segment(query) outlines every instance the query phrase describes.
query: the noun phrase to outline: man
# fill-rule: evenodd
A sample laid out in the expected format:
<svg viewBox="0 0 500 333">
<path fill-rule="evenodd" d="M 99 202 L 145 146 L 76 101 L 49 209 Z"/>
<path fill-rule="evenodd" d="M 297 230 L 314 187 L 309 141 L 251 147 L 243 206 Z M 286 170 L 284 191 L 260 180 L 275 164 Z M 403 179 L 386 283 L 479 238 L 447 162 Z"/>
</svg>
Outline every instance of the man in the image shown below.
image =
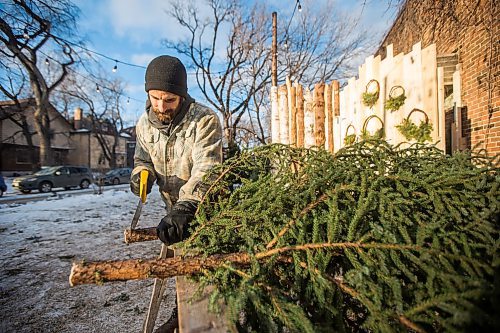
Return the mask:
<svg viewBox="0 0 500 333">
<path fill-rule="evenodd" d="M 154 182 L 158 184 L 163 201 L 169 206 L 174 203 L 172 207 L 167 207 L 167 214 L 157 226 L 157 233 L 161 241 L 168 245 L 181 241 L 187 237 L 189 224 L 193 220 L 196 209 L 206 190 L 202 183 L 202 178 L 208 170 L 222 161 L 222 129 L 218 117 L 212 110 L 196 102 L 187 92 L 187 74 L 184 66 L 179 59 L 166 55 L 162 55 L 152 60 L 147 67 L 145 77 L 145 89 L 148 94 L 146 111 L 140 118 L 136 126 L 137 139 L 130 185 L 133 193 L 139 196 L 140 178 L 140 171 L 146 169 L 149 173 L 147 191 L 149 193 Z"/>
</svg>

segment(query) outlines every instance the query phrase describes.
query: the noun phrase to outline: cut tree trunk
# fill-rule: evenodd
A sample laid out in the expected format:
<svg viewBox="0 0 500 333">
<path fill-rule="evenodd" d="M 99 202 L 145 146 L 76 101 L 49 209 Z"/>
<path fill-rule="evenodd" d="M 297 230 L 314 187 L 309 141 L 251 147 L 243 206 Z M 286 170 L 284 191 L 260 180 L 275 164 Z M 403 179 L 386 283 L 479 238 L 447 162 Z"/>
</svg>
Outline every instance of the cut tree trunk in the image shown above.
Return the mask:
<svg viewBox="0 0 500 333">
<path fill-rule="evenodd" d="M 156 240 L 158 239 L 156 229 L 156 227 L 152 227 L 148 228 L 141 228 L 130 230 L 132 229 L 126 229 L 124 232 L 124 239 L 126 244 L 134 243 L 139 242 Z"/>
<path fill-rule="evenodd" d="M 232 253 L 234 254 L 213 255 L 209 257 L 177 257 L 165 259 L 136 259 L 120 261 L 86 262 L 78 263 L 73 263 L 69 280 L 71 286 L 83 284 L 101 284 L 105 282 L 135 280 L 153 278 L 158 278 L 163 279 L 176 276 L 191 275 L 199 273 L 204 269 L 216 268 L 227 262 L 240 265 L 246 265 L 250 263 L 250 255 L 243 253 Z"/>
<path fill-rule="evenodd" d="M 201 255 L 195 256 L 177 257 L 165 259 L 135 259 L 119 261 L 110 261 L 73 263 L 69 280 L 71 286 L 82 284 L 100 284 L 111 281 L 122 281 L 155 278 L 165 279 L 169 277 L 198 274 L 203 270 L 216 268 L 228 264 L 239 266 L 250 265 L 252 257 L 247 253 L 240 252 L 227 254 L 216 254 L 206 257 Z M 253 255 L 254 259 L 261 260 L 277 255 L 276 260 L 289 263 L 293 260 L 284 254 L 288 252 L 299 251 L 304 251 L 312 249 L 328 249 L 339 251 L 349 248 L 361 248 L 400 249 L 422 250 L 420 246 L 389 244 L 342 242 L 340 243 L 321 243 L 301 244 L 270 249 L 266 251 L 260 252 Z"/>
</svg>

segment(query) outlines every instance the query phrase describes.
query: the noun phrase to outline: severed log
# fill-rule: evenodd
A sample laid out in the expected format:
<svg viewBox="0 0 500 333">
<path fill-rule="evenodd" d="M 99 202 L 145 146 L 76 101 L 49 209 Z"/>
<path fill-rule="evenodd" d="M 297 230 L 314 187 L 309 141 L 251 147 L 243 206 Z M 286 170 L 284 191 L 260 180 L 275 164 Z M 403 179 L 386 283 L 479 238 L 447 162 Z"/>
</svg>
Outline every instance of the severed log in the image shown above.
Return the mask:
<svg viewBox="0 0 500 333">
<path fill-rule="evenodd" d="M 289 118 L 288 103 L 287 90 L 286 85 L 281 85 L 278 89 L 279 116 L 280 124 L 280 143 L 285 144 L 290 144 L 289 131 Z"/>
<path fill-rule="evenodd" d="M 226 254 L 214 255 L 207 257 L 198 256 L 194 257 L 178 257 L 163 259 L 135 259 L 119 261 L 86 262 L 78 263 L 73 263 L 69 279 L 70 285 L 73 286 L 84 284 L 101 284 L 105 282 L 135 280 L 153 278 L 158 278 L 163 279 L 176 276 L 191 275 L 199 273 L 205 269 L 216 268 L 227 262 L 240 265 L 246 265 L 250 263 L 250 256 L 245 253 Z"/>
<path fill-rule="evenodd" d="M 325 134 L 325 103 L 324 99 L 325 83 L 315 84 L 313 99 L 314 125 L 314 130 L 315 144 L 318 148 L 324 148 L 326 139 Z"/>
<path fill-rule="evenodd" d="M 124 232 L 124 240 L 126 244 L 128 244 L 138 242 L 157 240 L 158 238 L 157 234 L 156 227 L 150 227 L 148 228 L 126 229 Z"/>
<path fill-rule="evenodd" d="M 296 81 L 295 85 L 296 89 L 296 119 L 297 125 L 296 123 L 297 131 L 297 147 L 304 147 L 304 103 L 303 90 L 301 85 L 299 85 Z"/>
<path fill-rule="evenodd" d="M 69 280 L 71 286 L 83 284 L 101 284 L 105 282 L 134 280 L 152 278 L 158 278 L 163 279 L 176 276 L 191 275 L 197 274 L 206 269 L 216 268 L 226 264 L 231 264 L 243 266 L 250 264 L 252 257 L 247 253 L 216 254 L 208 257 L 201 256 L 181 257 L 177 257 L 165 259 L 135 259 L 120 261 L 87 262 L 73 263 Z M 277 260 L 290 263 L 292 259 L 283 254 L 292 251 L 327 248 L 341 250 L 348 248 L 373 248 L 396 249 L 407 249 L 420 250 L 419 246 L 388 244 L 342 242 L 344 243 L 322 243 L 302 244 L 272 249 L 254 254 L 255 259 L 260 260 L 277 255 Z"/>
</svg>

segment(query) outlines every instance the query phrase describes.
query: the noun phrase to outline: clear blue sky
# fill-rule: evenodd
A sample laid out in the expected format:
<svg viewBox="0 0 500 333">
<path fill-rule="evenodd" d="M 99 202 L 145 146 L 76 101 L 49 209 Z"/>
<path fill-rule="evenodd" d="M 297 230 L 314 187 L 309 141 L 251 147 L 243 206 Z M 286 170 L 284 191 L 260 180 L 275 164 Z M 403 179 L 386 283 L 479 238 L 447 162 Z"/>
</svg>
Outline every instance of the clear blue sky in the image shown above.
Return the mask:
<svg viewBox="0 0 500 333">
<path fill-rule="evenodd" d="M 80 7 L 81 13 L 79 26 L 80 32 L 86 35 L 88 42 L 88 48 L 123 62 L 146 66 L 150 60 L 161 54 L 171 53 L 161 45 L 161 40 L 167 37 L 173 39 L 182 37 L 184 32 L 165 12 L 169 5 L 169 1 L 163 0 L 77 0 L 76 4 Z M 369 29 L 376 44 L 381 40 L 394 19 L 394 9 L 388 9 L 388 0 L 337 0 L 338 9 L 361 19 L 361 29 Z M 146 95 L 144 91 L 144 69 L 118 64 L 118 71 L 113 74 L 112 69 L 115 64 L 112 60 L 97 57 L 105 68 L 109 68 L 110 75 L 120 76 L 126 84 L 126 95 L 131 97 L 124 118 L 128 125 L 133 125 L 143 111 Z M 291 16 L 296 0 L 269 0 L 265 2 L 269 9 L 269 18 L 273 10 L 278 13 L 278 25 L 287 24 Z M 191 78 L 189 85 L 189 91 L 194 97 L 199 99 L 195 81 Z M 300 2 L 303 6 L 334 0 L 304 0 Z M 205 0 L 194 0 L 198 3 L 204 5 Z M 296 15 L 303 15 L 297 11 Z"/>
</svg>

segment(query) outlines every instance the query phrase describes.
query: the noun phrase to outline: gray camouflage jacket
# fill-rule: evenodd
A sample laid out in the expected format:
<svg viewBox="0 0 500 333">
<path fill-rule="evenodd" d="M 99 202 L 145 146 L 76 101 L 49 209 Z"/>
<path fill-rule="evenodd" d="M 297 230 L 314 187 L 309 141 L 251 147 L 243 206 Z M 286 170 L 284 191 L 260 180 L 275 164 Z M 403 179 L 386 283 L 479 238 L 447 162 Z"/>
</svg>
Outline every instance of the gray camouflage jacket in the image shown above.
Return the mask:
<svg viewBox="0 0 500 333">
<path fill-rule="evenodd" d="M 211 109 L 195 102 L 189 97 L 184 103 L 182 108 L 169 125 L 160 124 L 153 111 L 148 108 L 140 118 L 136 126 L 136 134 L 137 138 L 134 159 L 133 175 L 144 169 L 155 175 L 160 192 L 165 203 L 187 200 L 200 201 L 207 189 L 201 186 L 201 181 L 206 172 L 214 165 L 221 163 L 222 159 L 222 130 L 218 116 Z"/>
</svg>

